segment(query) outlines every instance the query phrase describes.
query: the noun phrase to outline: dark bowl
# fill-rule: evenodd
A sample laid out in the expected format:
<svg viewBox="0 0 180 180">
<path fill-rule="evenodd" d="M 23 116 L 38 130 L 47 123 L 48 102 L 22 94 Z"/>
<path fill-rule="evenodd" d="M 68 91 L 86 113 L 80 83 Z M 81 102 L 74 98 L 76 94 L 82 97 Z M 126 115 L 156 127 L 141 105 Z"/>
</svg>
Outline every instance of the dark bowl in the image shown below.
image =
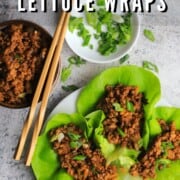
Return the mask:
<svg viewBox="0 0 180 180">
<path fill-rule="evenodd" d="M 11 20 L 4 22 L 0 23 L 0 105 L 10 108 L 22 108 L 30 106 L 32 101 L 37 84 L 50 46 L 52 41 L 52 37 L 45 29 L 38 25 L 32 22 L 24 20 Z M 54 87 L 59 77 L 60 68 L 60 64 L 58 64 L 54 81 L 53 86 Z"/>
</svg>

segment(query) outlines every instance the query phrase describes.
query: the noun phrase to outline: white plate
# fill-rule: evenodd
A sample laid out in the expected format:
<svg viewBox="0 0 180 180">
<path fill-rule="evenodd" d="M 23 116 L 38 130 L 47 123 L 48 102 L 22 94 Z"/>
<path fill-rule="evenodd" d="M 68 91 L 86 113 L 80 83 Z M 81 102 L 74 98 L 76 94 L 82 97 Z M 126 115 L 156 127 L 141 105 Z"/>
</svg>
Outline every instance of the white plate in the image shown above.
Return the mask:
<svg viewBox="0 0 180 180">
<path fill-rule="evenodd" d="M 63 99 L 54 109 L 50 114 L 48 118 L 49 119 L 54 115 L 58 113 L 65 113 L 70 114 L 76 112 L 76 101 L 81 90 L 82 89 L 79 89 L 75 91 Z M 126 174 L 123 179 L 126 180 L 141 180 L 141 178 L 137 177 L 133 177 L 128 174 Z M 169 106 L 169 104 L 166 100 L 162 99 L 157 103 L 156 107 L 157 106 L 165 105 L 163 106 Z M 47 120 L 46 124 L 48 122 Z"/>
<path fill-rule="evenodd" d="M 90 44 L 93 44 L 93 49 L 90 49 L 88 46 L 84 47 L 82 45 L 82 39 L 77 35 L 77 31 L 72 33 L 68 30 L 67 31 L 65 39 L 70 48 L 78 55 L 82 58 L 88 61 L 96 63 L 109 63 L 118 60 L 129 52 L 135 44 L 139 35 L 140 29 L 139 17 L 138 16 L 135 12 L 132 16 L 132 28 L 133 26 L 132 32 L 132 36 L 131 40 L 127 44 L 122 46 L 118 46 L 117 51 L 108 56 L 104 56 L 100 54 L 97 50 L 98 44 L 96 39 L 92 36 Z M 83 19 L 85 19 L 84 14 L 86 13 L 80 13 L 72 9 L 71 15 L 74 16 L 79 17 L 83 17 Z M 93 33 L 94 31 L 92 27 L 87 24 L 86 21 L 84 21 L 85 27 L 89 30 L 92 35 Z M 80 2 L 83 4 L 85 4 L 86 0 L 81 0 Z M 117 14 L 121 13 L 117 11 Z"/>
<path fill-rule="evenodd" d="M 82 89 L 79 89 L 75 91 L 66 97 L 61 101 L 57 105 L 52 111 L 48 117 L 49 120 L 53 115 L 54 115 L 58 113 L 64 113 L 71 114 L 75 112 L 76 112 L 76 101 L 79 94 L 81 90 Z"/>
</svg>

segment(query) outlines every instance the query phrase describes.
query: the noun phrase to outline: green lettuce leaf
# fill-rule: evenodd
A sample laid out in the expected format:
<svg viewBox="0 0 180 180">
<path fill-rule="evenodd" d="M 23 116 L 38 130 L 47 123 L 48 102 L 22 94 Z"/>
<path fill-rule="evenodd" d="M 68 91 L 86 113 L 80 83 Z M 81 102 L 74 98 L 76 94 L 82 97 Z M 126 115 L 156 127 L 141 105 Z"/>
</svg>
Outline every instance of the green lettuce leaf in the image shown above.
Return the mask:
<svg viewBox="0 0 180 180">
<path fill-rule="evenodd" d="M 155 136 L 161 133 L 161 128 L 158 122 L 158 120 L 163 119 L 161 120 L 165 120 L 168 123 L 174 122 L 176 126 L 176 128 L 180 130 L 180 108 L 172 107 L 157 107 L 155 110 L 154 116 L 153 117 L 149 122 L 149 126 L 150 134 L 151 136 Z"/>
<path fill-rule="evenodd" d="M 89 114 L 85 117 L 87 121 L 87 134 L 89 138 L 93 133 L 94 135 L 94 131 L 97 130 L 95 129 L 99 127 L 101 122 L 105 119 L 105 115 L 104 115 L 103 111 L 99 110 L 96 111 Z"/>
<path fill-rule="evenodd" d="M 129 65 L 130 66 L 114 67 L 106 70 L 100 74 L 88 83 L 84 89 L 81 92 L 78 98 L 77 103 L 77 109 L 80 114 L 85 115 L 95 110 L 98 102 L 103 96 L 105 91 L 105 86 L 108 85 L 115 85 L 120 83 L 126 85 L 131 85 L 138 86 L 140 90 L 140 92 L 143 92 L 148 102 L 148 105 L 154 106 L 155 104 L 159 99 L 161 94 L 160 85 L 159 79 L 151 72 L 144 69 L 140 67 Z"/>
<path fill-rule="evenodd" d="M 161 128 L 158 122 L 159 119 L 164 120 L 168 123 L 174 122 L 177 129 L 180 130 L 180 108 L 170 107 L 157 107 L 155 110 L 153 118 L 149 121 L 149 130 L 150 136 L 152 139 L 155 135 L 156 136 L 161 133 Z M 180 160 L 177 160 L 177 161 L 170 163 L 169 166 L 161 170 L 156 172 L 157 174 L 156 180 L 165 180 L 163 179 L 170 180 L 176 180 L 180 179 Z"/>
<path fill-rule="evenodd" d="M 122 148 L 118 147 L 113 153 L 109 154 L 109 156 L 107 158 L 107 162 L 108 164 L 112 163 L 120 167 L 126 168 L 129 169 L 136 161 L 139 154 L 139 151 L 133 150 L 134 149 Z"/>
<path fill-rule="evenodd" d="M 172 162 L 168 167 L 163 169 L 163 170 L 157 172 L 157 178 L 156 176 L 155 180 L 165 180 L 163 179 L 170 180 L 179 180 L 180 178 L 180 170 L 179 172 L 180 168 L 180 160 L 179 160 L 175 162 Z"/>
<path fill-rule="evenodd" d="M 103 131 L 104 131 L 103 127 L 103 123 L 102 123 L 104 119 L 101 119 L 99 126 L 94 130 L 94 141 L 96 145 L 100 147 L 102 153 L 107 160 L 111 154 L 112 156 L 112 154 L 115 150 L 116 148 L 114 144 L 110 144 L 107 139 L 103 136 Z M 116 157 L 118 157 L 117 155 Z"/>
<path fill-rule="evenodd" d="M 97 27 L 97 25 L 99 21 L 98 19 L 98 15 L 97 12 L 88 12 L 86 9 L 85 14 L 86 20 L 88 24 L 89 25 L 93 27 L 95 30 Z"/>
</svg>

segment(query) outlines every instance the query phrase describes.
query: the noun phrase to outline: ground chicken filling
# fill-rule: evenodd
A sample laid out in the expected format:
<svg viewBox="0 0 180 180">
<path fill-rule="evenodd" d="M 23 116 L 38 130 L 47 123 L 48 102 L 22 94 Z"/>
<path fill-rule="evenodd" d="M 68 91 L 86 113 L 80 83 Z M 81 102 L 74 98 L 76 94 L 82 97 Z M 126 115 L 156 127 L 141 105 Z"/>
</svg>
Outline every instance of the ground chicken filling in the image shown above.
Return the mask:
<svg viewBox="0 0 180 180">
<path fill-rule="evenodd" d="M 159 122 L 161 126 L 162 130 L 162 134 L 156 137 L 154 141 L 154 142 L 148 152 L 141 158 L 139 162 L 131 167 L 130 172 L 133 176 L 140 176 L 144 178 L 142 179 L 155 178 L 156 176 L 156 171 L 168 167 L 168 166 L 172 161 L 179 160 L 180 158 L 180 131 L 176 129 L 174 124 L 167 125 L 164 120 L 160 120 Z"/>
<path fill-rule="evenodd" d="M 0 31 L 0 102 L 3 103 L 14 105 L 29 104 L 36 86 L 36 84 L 40 75 L 51 39 L 46 38 L 46 35 L 43 35 L 43 41 L 40 31 L 26 27 L 27 26 L 20 24 L 16 24 L 18 25 L 13 25 L 6 27 Z"/>
<path fill-rule="evenodd" d="M 61 127 L 54 129 L 50 131 L 50 137 L 51 141 L 53 144 L 53 148 L 57 153 L 59 155 L 61 167 L 66 169 L 69 175 L 70 174 L 74 179 L 83 180 L 89 179 L 96 180 L 113 180 L 117 178 L 117 171 L 115 166 L 111 165 L 106 166 L 106 161 L 104 157 L 102 155 L 99 149 L 95 148 L 83 135 L 83 133 L 80 128 L 79 128 L 72 124 L 68 124 L 70 125 L 65 125 Z"/>
<path fill-rule="evenodd" d="M 99 109 L 103 110 L 106 116 L 106 118 L 103 123 L 104 127 L 104 134 L 110 143 L 117 144 L 121 145 L 121 147 L 125 147 L 137 150 L 139 150 L 141 145 L 141 134 L 142 134 L 141 130 L 143 125 L 144 120 L 143 116 L 144 116 L 143 104 L 144 106 L 145 102 L 143 94 L 139 92 L 138 87 L 132 86 L 116 85 L 118 86 L 107 86 L 106 88 L 106 92 L 105 96 L 98 104 L 97 109 Z"/>
</svg>

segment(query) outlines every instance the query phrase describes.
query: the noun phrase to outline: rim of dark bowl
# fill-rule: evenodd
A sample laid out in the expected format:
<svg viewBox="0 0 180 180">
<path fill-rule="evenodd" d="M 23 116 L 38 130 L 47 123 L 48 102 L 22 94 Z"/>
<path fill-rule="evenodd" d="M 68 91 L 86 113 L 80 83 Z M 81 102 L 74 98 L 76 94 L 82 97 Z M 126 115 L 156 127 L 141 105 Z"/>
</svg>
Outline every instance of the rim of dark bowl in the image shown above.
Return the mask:
<svg viewBox="0 0 180 180">
<path fill-rule="evenodd" d="M 30 27 L 35 28 L 41 32 L 43 32 L 43 34 L 46 34 L 47 38 L 49 38 L 51 41 L 50 45 L 51 45 L 53 37 L 52 36 L 46 29 L 39 25 L 34 22 L 28 20 L 20 19 L 12 19 L 14 20 L 3 21 L 5 22 L 0 22 L 0 30 L 5 28 L 5 27 L 9 26 L 13 24 L 22 24 L 28 26 L 32 26 Z M 0 106 L 6 107 L 7 108 L 18 109 L 30 107 L 33 97 L 31 100 L 31 102 L 29 102 L 22 104 L 11 104 L 3 102 L 0 102 Z M 58 81 L 59 76 L 60 72 L 60 62 L 59 62 L 57 67 L 55 76 L 53 84 L 51 91 L 51 94 L 53 90 Z M 41 99 L 37 102 L 40 103 L 42 99 L 42 93 L 40 98 Z M 33 93 L 32 97 L 35 95 Z M 40 76 L 39 77 L 40 79 Z M 36 88 L 35 89 L 36 91 Z"/>
</svg>

